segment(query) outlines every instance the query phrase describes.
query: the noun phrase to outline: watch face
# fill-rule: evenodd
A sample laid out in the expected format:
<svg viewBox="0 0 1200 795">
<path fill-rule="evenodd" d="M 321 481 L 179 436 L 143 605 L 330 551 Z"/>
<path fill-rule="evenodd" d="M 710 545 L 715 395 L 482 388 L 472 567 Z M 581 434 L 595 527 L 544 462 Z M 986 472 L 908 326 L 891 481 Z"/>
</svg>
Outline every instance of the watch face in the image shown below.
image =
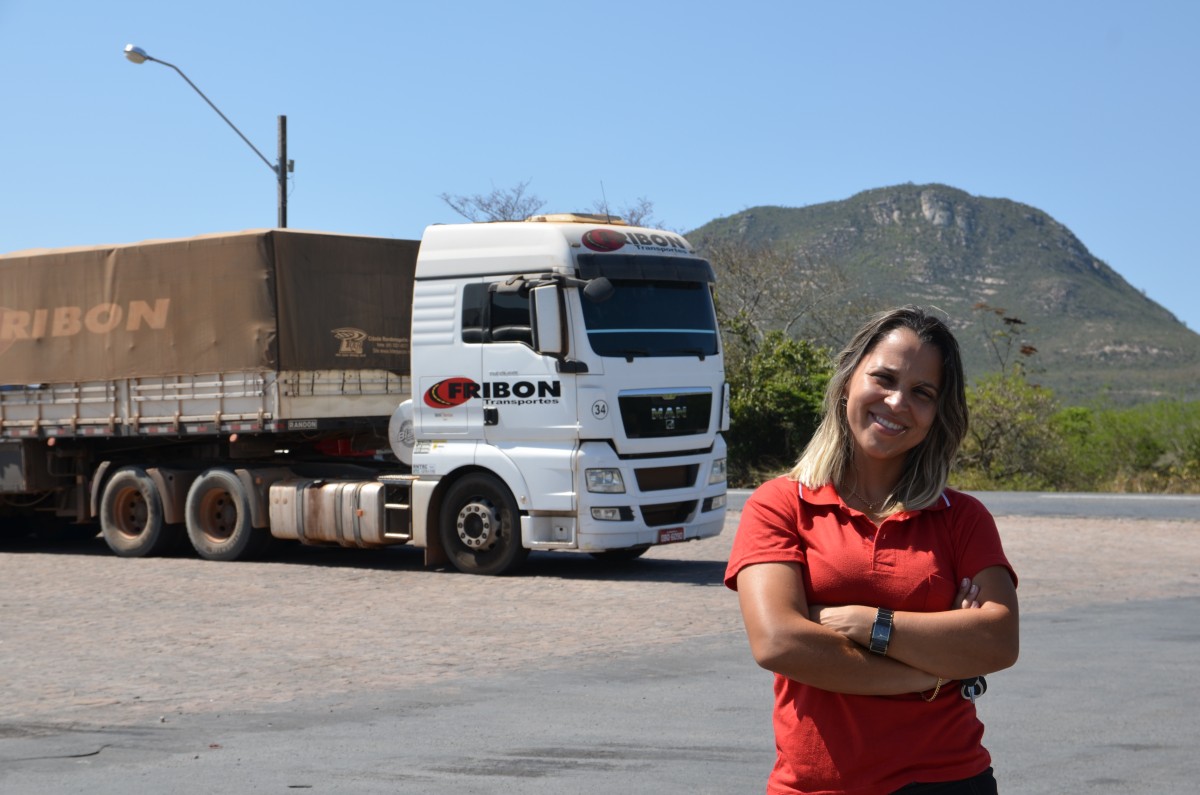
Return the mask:
<svg viewBox="0 0 1200 795">
<path fill-rule="evenodd" d="M 885 654 L 890 640 L 890 634 L 892 626 L 891 621 L 891 613 L 880 610 L 871 631 L 871 636 L 870 651 L 879 654 Z"/>
</svg>

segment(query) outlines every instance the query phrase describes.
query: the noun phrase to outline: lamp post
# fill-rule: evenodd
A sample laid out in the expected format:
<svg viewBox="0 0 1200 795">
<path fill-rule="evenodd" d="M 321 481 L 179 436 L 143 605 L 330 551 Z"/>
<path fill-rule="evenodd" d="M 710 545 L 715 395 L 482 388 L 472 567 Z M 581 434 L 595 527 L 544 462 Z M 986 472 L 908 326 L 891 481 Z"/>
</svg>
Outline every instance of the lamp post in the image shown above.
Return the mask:
<svg viewBox="0 0 1200 795">
<path fill-rule="evenodd" d="M 158 63 L 175 70 L 238 135 L 276 175 L 278 186 L 278 228 L 287 228 L 287 174 L 294 171 L 294 162 L 287 159 L 287 127 L 285 114 L 278 116 L 278 161 L 273 165 L 187 76 L 175 65 L 149 55 L 143 49 L 129 43 L 124 49 L 125 57 L 134 64 L 141 64 L 147 61 Z"/>
</svg>

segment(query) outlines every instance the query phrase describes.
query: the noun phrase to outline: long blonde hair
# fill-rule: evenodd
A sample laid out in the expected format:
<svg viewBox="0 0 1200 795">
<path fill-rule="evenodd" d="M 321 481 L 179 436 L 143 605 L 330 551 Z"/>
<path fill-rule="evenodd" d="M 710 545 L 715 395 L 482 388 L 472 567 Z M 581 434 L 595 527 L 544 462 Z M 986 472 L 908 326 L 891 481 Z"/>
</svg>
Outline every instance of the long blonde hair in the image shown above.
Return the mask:
<svg viewBox="0 0 1200 795">
<path fill-rule="evenodd" d="M 957 341 L 945 323 L 919 307 L 910 305 L 876 314 L 862 327 L 835 360 L 835 370 L 825 393 L 822 421 L 788 477 L 812 488 L 842 481 L 852 461 L 854 449 L 846 415 L 845 392 L 853 372 L 884 336 L 898 328 L 912 329 L 922 343 L 934 345 L 942 355 L 942 381 L 935 420 L 926 438 L 908 453 L 904 472 L 894 491 L 885 500 L 880 512 L 887 514 L 928 507 L 937 500 L 946 486 L 951 466 L 969 425 L 962 362 Z"/>
</svg>

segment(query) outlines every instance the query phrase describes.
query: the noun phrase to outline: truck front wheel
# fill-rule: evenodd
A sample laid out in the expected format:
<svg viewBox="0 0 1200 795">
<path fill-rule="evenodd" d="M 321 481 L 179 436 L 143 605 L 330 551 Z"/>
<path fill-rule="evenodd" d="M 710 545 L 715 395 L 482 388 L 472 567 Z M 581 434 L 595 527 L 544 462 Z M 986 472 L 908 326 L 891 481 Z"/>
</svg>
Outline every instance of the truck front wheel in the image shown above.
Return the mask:
<svg viewBox="0 0 1200 795">
<path fill-rule="evenodd" d="M 165 523 L 161 497 L 152 479 L 140 467 L 124 467 L 115 472 L 105 486 L 100 505 L 100 520 L 102 536 L 111 550 L 121 557 L 136 557 L 164 555 L 179 549 L 183 538 L 182 526 Z"/>
<path fill-rule="evenodd" d="M 486 575 L 500 575 L 513 572 L 529 554 L 521 545 L 519 511 L 515 501 L 505 485 L 491 475 L 473 474 L 463 478 L 451 486 L 445 496 L 440 525 L 441 541 L 453 565 L 461 572 Z"/>
<path fill-rule="evenodd" d="M 201 557 L 208 560 L 227 561 L 255 556 L 263 551 L 270 538 L 268 530 L 252 527 L 250 501 L 245 486 L 235 473 L 224 469 L 210 469 L 201 474 L 189 488 L 185 508 L 187 534 L 192 545 Z"/>
</svg>

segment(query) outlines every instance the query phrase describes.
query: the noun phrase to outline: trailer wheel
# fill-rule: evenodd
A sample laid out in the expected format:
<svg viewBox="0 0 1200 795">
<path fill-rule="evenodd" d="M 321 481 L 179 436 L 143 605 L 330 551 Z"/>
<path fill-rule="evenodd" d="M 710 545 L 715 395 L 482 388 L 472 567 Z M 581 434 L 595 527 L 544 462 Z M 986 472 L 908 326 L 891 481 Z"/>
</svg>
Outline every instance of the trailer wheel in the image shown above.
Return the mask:
<svg viewBox="0 0 1200 795">
<path fill-rule="evenodd" d="M 453 565 L 461 572 L 485 575 L 500 575 L 512 572 L 524 561 L 529 552 L 521 546 L 519 511 L 515 501 L 505 485 L 491 475 L 473 474 L 463 478 L 451 486 L 445 497 L 440 525 L 441 541 Z"/>
<path fill-rule="evenodd" d="M 250 501 L 243 482 L 233 472 L 223 469 L 210 469 L 201 474 L 191 485 L 186 498 L 185 513 L 188 538 L 198 554 L 206 560 L 227 561 L 252 557 L 262 552 L 271 538 L 268 530 L 252 527 Z"/>
<path fill-rule="evenodd" d="M 100 505 L 101 532 L 106 543 L 113 552 L 122 557 L 139 557 L 164 555 L 176 551 L 184 538 L 182 526 L 165 523 L 161 498 L 152 479 L 140 467 L 124 467 L 116 471 L 105 486 Z"/>
</svg>

